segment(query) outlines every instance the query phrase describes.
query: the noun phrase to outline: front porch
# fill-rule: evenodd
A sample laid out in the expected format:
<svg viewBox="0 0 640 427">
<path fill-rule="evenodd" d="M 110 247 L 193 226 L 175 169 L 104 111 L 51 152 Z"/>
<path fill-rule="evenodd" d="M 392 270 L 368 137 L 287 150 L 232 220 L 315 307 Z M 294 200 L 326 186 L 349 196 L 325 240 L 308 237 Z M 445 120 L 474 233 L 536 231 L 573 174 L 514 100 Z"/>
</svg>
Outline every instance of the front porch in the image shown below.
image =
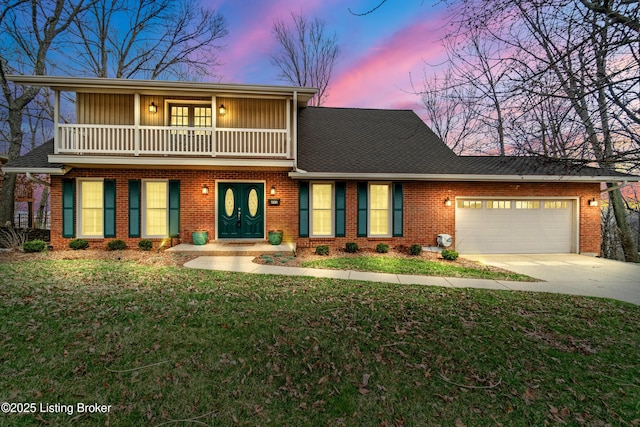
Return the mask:
<svg viewBox="0 0 640 427">
<path fill-rule="evenodd" d="M 283 242 L 279 245 L 272 245 L 267 242 L 212 242 L 204 245 L 196 245 L 189 243 L 181 243 L 166 250 L 168 252 L 192 255 L 207 256 L 258 256 L 264 254 L 272 254 L 295 255 L 297 245 L 293 242 Z"/>
</svg>

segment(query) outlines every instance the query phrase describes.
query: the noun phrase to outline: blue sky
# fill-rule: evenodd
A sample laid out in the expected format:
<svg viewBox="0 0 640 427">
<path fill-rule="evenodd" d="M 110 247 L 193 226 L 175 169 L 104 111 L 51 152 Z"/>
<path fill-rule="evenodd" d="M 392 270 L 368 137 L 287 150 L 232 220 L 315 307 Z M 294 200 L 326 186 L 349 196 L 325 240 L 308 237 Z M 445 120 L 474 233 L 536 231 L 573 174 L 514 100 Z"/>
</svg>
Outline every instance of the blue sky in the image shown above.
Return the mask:
<svg viewBox="0 0 640 427">
<path fill-rule="evenodd" d="M 305 1 L 277 0 L 217 0 L 206 3 L 213 9 L 224 15 L 228 22 L 229 34 L 220 58 L 223 64 L 215 72 L 221 76 L 222 82 L 256 84 L 286 84 L 279 79 L 276 67 L 271 64 L 269 55 L 276 47 L 271 31 L 275 19 L 288 19 L 291 11 L 311 17 L 317 16 L 325 21 L 328 30 L 337 33 L 343 50 L 333 77 L 326 106 L 419 109 L 419 98 L 411 93 L 411 78 L 420 88 L 426 61 L 433 64 L 442 61 L 443 53 L 440 43 L 445 24 L 443 7 L 435 0 L 387 0 L 378 10 L 363 16 L 357 16 L 349 12 L 363 13 L 378 5 L 379 0 L 309 0 Z"/>
</svg>

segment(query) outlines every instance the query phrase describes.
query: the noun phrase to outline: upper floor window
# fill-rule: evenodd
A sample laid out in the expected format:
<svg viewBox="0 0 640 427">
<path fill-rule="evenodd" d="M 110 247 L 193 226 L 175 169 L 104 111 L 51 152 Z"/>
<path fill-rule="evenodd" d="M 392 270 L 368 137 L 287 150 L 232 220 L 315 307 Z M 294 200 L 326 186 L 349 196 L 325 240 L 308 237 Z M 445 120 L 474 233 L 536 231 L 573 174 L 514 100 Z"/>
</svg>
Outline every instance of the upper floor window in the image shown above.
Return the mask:
<svg viewBox="0 0 640 427">
<path fill-rule="evenodd" d="M 206 104 L 184 103 L 169 103 L 169 125 L 179 127 L 212 127 L 212 109 L 210 103 Z"/>
</svg>

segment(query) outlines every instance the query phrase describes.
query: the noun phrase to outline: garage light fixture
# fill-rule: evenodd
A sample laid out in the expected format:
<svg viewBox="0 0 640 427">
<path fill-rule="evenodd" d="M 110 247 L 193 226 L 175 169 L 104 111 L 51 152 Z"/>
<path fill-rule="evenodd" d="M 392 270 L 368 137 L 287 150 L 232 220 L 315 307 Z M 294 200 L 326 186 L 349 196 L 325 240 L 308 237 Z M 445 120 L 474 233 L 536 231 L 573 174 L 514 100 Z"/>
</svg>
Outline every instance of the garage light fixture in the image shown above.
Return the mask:
<svg viewBox="0 0 640 427">
<path fill-rule="evenodd" d="M 593 198 L 588 201 L 589 206 L 595 207 L 598 206 L 598 201 L 594 198 Z"/>
<path fill-rule="evenodd" d="M 448 196 L 444 201 L 444 205 L 447 206 L 447 207 L 452 206 L 452 202 L 450 198 Z"/>
</svg>

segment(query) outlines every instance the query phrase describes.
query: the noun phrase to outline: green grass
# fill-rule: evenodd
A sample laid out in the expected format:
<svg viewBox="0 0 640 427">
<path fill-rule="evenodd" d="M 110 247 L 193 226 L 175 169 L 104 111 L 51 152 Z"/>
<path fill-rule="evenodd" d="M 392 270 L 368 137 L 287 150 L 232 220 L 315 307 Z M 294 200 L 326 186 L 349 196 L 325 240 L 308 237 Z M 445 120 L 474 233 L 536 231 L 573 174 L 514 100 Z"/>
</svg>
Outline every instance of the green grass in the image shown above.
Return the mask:
<svg viewBox="0 0 640 427">
<path fill-rule="evenodd" d="M 379 272 L 397 274 L 424 275 L 429 276 L 476 278 L 519 281 L 535 281 L 535 279 L 519 273 L 491 271 L 479 265 L 477 268 L 460 266 L 453 263 L 433 261 L 418 258 L 371 256 L 361 256 L 359 257 L 337 257 L 303 262 L 302 267 Z"/>
<path fill-rule="evenodd" d="M 559 295 L 382 284 L 321 279 L 212 272 L 111 261 L 47 261 L 0 264 L 0 401 L 74 404 L 80 402 L 113 405 L 109 414 L 0 414 L 0 426 L 81 425 L 96 426 L 217 425 L 277 426 L 362 425 L 492 425 L 524 426 L 564 423 L 571 425 L 635 425 L 640 417 L 640 306 L 600 299 Z"/>
</svg>

